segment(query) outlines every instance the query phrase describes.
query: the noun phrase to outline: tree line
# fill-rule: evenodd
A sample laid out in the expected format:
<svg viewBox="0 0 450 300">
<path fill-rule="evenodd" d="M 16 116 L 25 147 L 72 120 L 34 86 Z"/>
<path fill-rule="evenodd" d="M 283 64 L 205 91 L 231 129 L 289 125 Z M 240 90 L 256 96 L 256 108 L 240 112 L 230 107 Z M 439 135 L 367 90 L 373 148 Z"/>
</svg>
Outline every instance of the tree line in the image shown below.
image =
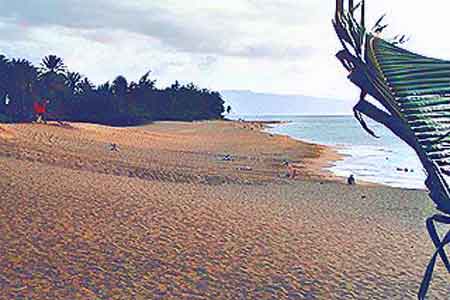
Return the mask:
<svg viewBox="0 0 450 300">
<path fill-rule="evenodd" d="M 158 120 L 181 120 L 186 121 L 216 119 L 222 118 L 224 111 L 224 102 L 219 92 L 206 89 L 201 89 L 192 83 L 185 85 L 180 85 L 178 81 L 168 87 L 162 89 L 155 87 L 156 81 L 150 78 L 150 72 L 146 73 L 137 82 L 129 81 L 123 76 L 118 76 L 111 82 L 107 82 L 96 86 L 86 77 L 76 72 L 71 72 L 64 63 L 63 59 L 54 55 L 46 56 L 37 68 L 28 60 L 15 58 L 9 59 L 5 55 L 0 55 L 0 122 L 27 122 L 34 119 L 33 102 L 38 101 L 48 100 L 48 119 L 63 121 L 90 122 L 111 125 L 136 125 Z"/>
</svg>

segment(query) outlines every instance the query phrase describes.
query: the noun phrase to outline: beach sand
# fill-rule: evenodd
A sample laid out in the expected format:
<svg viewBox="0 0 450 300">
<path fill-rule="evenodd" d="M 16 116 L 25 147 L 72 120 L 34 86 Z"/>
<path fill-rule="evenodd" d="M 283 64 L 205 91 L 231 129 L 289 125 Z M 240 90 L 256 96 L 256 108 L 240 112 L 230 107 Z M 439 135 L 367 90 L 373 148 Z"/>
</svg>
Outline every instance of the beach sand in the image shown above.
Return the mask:
<svg viewBox="0 0 450 300">
<path fill-rule="evenodd" d="M 433 248 L 424 228 L 424 219 L 435 212 L 426 192 L 360 185 L 346 186 L 344 180 L 319 169 L 340 156 L 332 149 L 261 132 L 262 124 L 218 121 L 190 123 L 166 122 L 131 128 L 117 128 L 88 124 L 70 123 L 65 126 L 36 124 L 0 125 L 0 299 L 414 299 Z M 450 277 L 439 264 L 430 291 L 430 299 L 448 299 L 450 292 Z M 298 169 L 296 179 L 286 178 L 285 160 L 295 163 Z M 111 151 L 111 144 L 117 144 L 118 151 Z M 231 161 L 222 160 L 229 154 Z"/>
</svg>

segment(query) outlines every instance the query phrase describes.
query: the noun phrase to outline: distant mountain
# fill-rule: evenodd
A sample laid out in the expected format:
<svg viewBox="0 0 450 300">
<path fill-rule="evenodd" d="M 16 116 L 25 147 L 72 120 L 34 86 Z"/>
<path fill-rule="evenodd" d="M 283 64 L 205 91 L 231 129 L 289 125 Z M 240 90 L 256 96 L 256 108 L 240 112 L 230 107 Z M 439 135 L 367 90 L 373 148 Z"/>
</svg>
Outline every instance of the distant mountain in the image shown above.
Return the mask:
<svg viewBox="0 0 450 300">
<path fill-rule="evenodd" d="M 349 101 L 340 100 L 299 95 L 283 95 L 263 93 L 256 93 L 251 91 L 241 90 L 226 90 L 221 93 L 227 105 L 231 105 L 233 114 L 244 115 L 349 115 L 353 113 L 352 108 L 356 103 Z"/>
</svg>

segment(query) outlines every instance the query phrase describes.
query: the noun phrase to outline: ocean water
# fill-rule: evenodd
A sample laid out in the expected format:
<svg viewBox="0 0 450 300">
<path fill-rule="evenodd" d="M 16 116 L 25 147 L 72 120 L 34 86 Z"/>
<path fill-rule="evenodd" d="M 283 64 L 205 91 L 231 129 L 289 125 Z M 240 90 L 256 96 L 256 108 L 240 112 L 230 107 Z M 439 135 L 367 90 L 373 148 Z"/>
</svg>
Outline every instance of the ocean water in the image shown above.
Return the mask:
<svg viewBox="0 0 450 300">
<path fill-rule="evenodd" d="M 246 120 L 279 121 L 286 121 L 287 123 L 272 125 L 267 131 L 274 134 L 288 135 L 293 138 L 334 147 L 344 156 L 344 160 L 336 162 L 334 166 L 329 168 L 335 175 L 348 177 L 352 173 L 358 179 L 370 182 L 384 184 L 389 186 L 416 189 L 424 189 L 425 174 L 419 160 L 414 151 L 382 125 L 366 119 L 369 126 L 381 138 L 377 139 L 367 134 L 353 116 L 236 116 Z"/>
</svg>

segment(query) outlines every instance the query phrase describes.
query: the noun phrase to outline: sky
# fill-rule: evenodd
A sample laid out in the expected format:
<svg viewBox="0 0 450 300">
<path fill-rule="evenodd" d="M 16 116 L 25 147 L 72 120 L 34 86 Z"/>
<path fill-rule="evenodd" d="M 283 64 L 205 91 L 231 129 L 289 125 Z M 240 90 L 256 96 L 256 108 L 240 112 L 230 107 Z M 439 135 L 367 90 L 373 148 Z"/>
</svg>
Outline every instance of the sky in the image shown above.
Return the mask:
<svg viewBox="0 0 450 300">
<path fill-rule="evenodd" d="M 160 86 L 167 86 L 177 80 L 183 83 L 192 82 L 200 86 L 216 90 L 251 90 L 255 92 L 286 94 L 298 94 L 354 101 L 359 93 L 346 79 L 346 73 L 333 55 L 340 49 L 331 24 L 334 11 L 335 0 L 127 0 L 116 1 L 96 0 L 0 0 L 0 52 L 10 57 L 21 57 L 37 63 L 49 53 L 62 57 L 70 69 L 81 73 L 97 84 L 113 79 L 118 75 L 124 75 L 130 80 L 137 80 L 141 75 L 150 70 Z M 372 25 L 382 13 L 387 13 L 386 22 L 390 25 L 383 35 L 388 38 L 400 33 L 410 36 L 410 41 L 405 45 L 408 49 L 435 57 L 450 59 L 450 37 L 446 31 L 450 0 L 413 1 L 409 0 L 366 0 L 368 16 L 367 24 Z"/>
</svg>

